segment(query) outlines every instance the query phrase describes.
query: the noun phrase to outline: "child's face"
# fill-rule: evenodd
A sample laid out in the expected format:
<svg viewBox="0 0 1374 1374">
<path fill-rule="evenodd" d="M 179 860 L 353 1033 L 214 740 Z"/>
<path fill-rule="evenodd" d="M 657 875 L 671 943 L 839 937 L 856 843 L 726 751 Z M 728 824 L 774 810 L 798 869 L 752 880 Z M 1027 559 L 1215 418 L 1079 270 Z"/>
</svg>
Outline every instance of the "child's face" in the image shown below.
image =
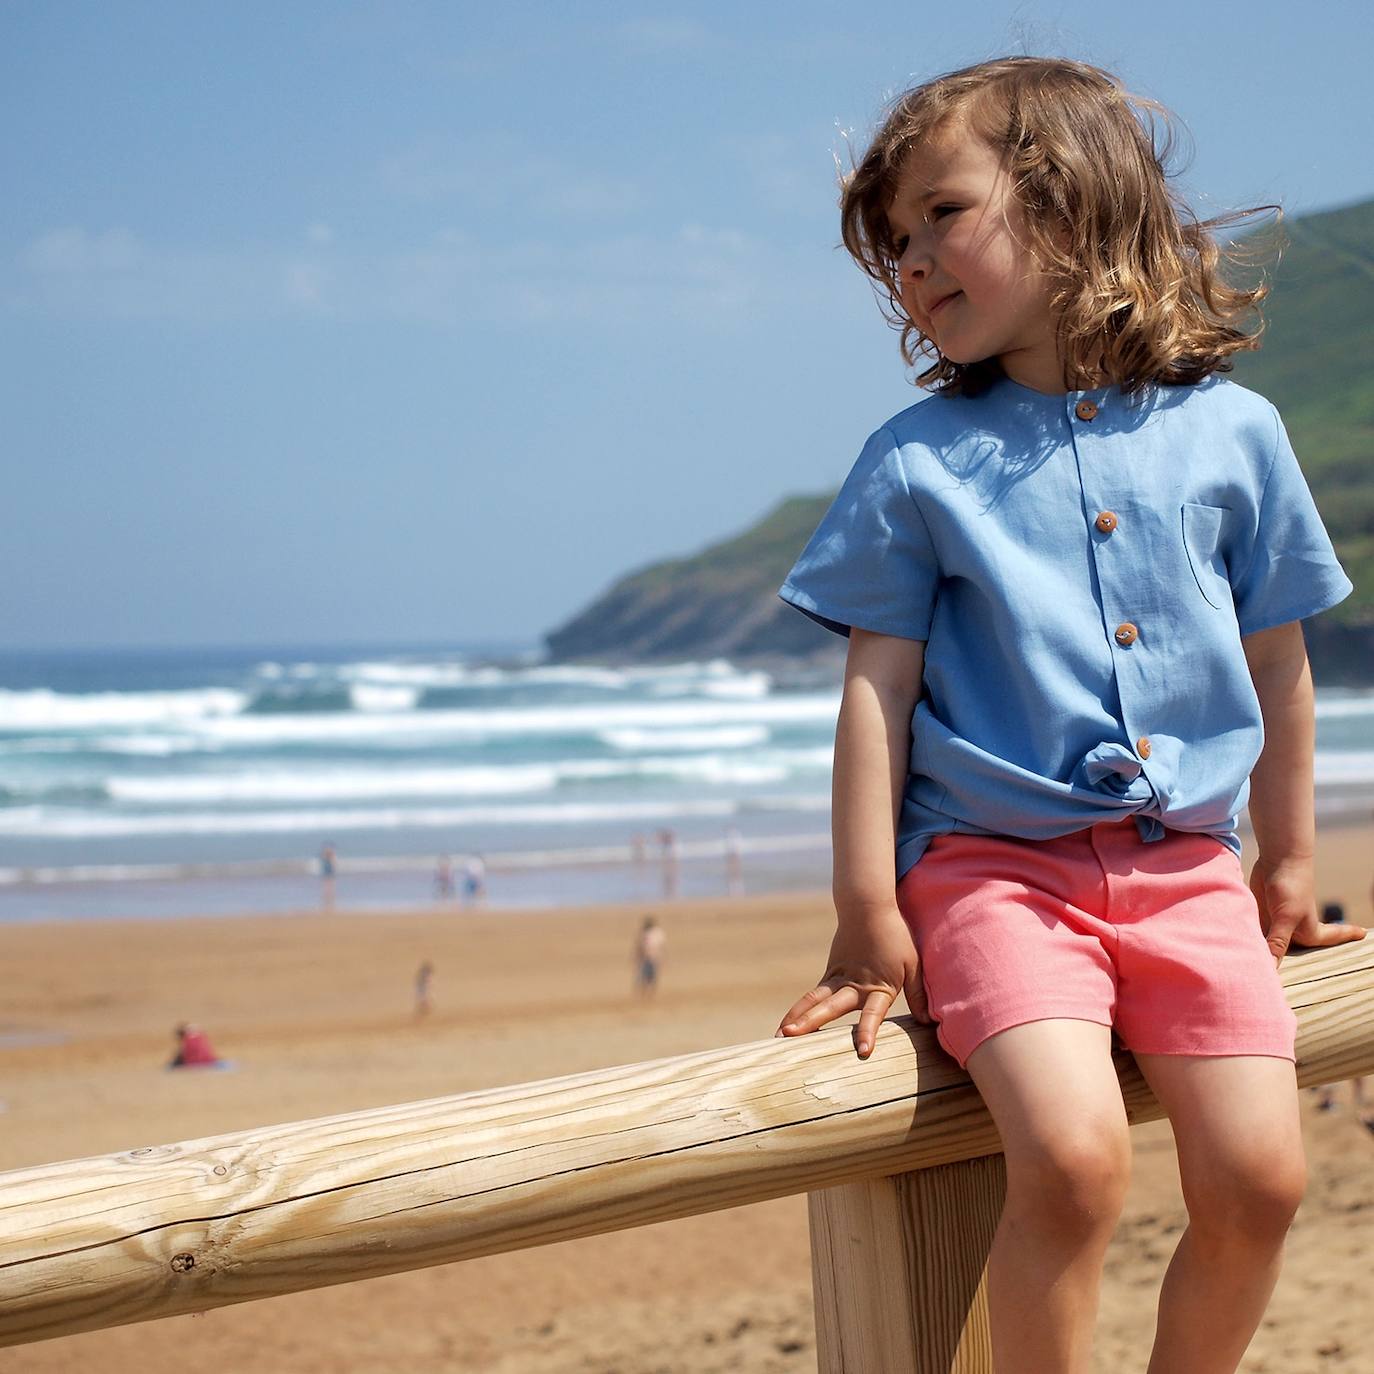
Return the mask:
<svg viewBox="0 0 1374 1374">
<path fill-rule="evenodd" d="M 943 356 L 962 365 L 997 356 L 1009 377 L 1041 391 L 1063 392 L 1065 388 L 1049 303 L 1050 283 L 1026 245 L 1023 215 L 1010 190 L 1010 180 L 994 151 L 980 139 L 956 126 L 913 151 L 903 167 L 887 218 L 897 253 L 902 304 L 922 333 L 934 340 Z"/>
</svg>

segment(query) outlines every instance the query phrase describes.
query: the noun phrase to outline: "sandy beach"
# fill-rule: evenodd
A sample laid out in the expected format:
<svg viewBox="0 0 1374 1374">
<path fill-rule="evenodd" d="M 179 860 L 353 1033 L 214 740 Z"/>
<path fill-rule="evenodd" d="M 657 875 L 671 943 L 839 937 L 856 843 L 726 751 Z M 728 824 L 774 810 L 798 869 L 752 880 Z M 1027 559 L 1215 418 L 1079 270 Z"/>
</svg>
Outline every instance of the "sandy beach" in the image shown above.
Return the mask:
<svg viewBox="0 0 1374 1374">
<path fill-rule="evenodd" d="M 819 975 L 834 918 L 825 893 L 657 904 L 669 940 L 662 988 L 651 1002 L 632 995 L 630 951 L 645 905 L 565 909 L 0 925 L 0 1170 L 713 1048 L 769 1036 L 786 1006 Z M 392 1371 L 597 1371 L 602 1374 L 815 1370 L 805 1199 L 797 1197 L 659 1226 L 5 1351 L 0 1358 L 5 1374 L 51 1374 L 85 1366 L 115 1374 L 173 1374 L 189 1367 L 308 1374 L 388 1374 Z M 1278 1292 L 1243 1367 L 1247 1374 L 1374 1369 L 1374 1333 L 1368 1320 L 1374 1201 L 1374 1138 L 1356 1123 L 1343 1088 L 1338 1111 L 1320 1114 L 1310 1093 L 1303 1105 L 1311 1180 Z M 1126 1213 L 1108 1258 L 1097 1347 L 1100 1368 L 1144 1370 L 1162 1269 L 1185 1220 L 1167 1123 L 1135 1129 L 1136 1167 Z M 1344 826 L 1321 832 L 1319 899 L 1343 901 L 1353 921 L 1370 924 L 1371 829 Z M 172 1025 L 186 1019 L 206 1027 L 233 1072 L 166 1073 Z M 433 1014 L 416 1022 L 412 976 L 425 957 L 435 965 Z"/>
</svg>

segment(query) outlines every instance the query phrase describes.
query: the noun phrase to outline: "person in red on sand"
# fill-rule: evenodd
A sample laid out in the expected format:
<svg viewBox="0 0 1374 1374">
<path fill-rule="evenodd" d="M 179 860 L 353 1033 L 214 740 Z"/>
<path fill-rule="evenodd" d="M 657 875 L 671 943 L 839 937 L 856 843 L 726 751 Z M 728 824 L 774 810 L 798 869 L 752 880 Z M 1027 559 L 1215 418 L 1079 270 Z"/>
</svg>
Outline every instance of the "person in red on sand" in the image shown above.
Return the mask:
<svg viewBox="0 0 1374 1374">
<path fill-rule="evenodd" d="M 167 1067 L 171 1068 L 202 1067 L 220 1067 L 223 1062 L 213 1048 L 206 1032 L 188 1023 L 181 1023 L 174 1029 L 178 1045 L 176 1054 Z"/>
</svg>

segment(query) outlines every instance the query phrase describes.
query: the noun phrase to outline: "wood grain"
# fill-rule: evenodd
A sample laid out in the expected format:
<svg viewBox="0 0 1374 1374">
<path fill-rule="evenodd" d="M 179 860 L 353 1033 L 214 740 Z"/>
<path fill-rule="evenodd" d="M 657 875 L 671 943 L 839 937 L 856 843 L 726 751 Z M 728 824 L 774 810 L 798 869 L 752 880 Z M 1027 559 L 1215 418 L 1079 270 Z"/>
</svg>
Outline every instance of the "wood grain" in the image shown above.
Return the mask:
<svg viewBox="0 0 1374 1374">
<path fill-rule="evenodd" d="M 818 1357 L 820 1374 L 990 1374 L 992 1363 L 984 1270 L 1005 1192 L 1005 1164 L 1000 1154 L 814 1192 L 809 1197 Z"/>
</svg>

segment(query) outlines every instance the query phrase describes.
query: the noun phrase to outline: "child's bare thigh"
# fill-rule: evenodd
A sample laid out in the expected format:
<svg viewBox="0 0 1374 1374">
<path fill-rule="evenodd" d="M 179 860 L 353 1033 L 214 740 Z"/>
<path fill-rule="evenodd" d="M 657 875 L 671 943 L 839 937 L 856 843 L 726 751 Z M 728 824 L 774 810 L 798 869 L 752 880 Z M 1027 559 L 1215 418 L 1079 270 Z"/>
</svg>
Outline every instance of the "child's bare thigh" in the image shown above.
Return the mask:
<svg viewBox="0 0 1374 1374">
<path fill-rule="evenodd" d="M 997 1124 L 1007 1161 L 1009 1185 L 1020 1175 L 1047 1184 L 1088 1175 L 1124 1178 L 1129 1171 L 1129 1127 L 1112 1054 L 1111 1028 L 1084 1020 L 1053 1018 L 1024 1023 L 987 1038 L 970 1055 L 966 1066 Z"/>
</svg>

